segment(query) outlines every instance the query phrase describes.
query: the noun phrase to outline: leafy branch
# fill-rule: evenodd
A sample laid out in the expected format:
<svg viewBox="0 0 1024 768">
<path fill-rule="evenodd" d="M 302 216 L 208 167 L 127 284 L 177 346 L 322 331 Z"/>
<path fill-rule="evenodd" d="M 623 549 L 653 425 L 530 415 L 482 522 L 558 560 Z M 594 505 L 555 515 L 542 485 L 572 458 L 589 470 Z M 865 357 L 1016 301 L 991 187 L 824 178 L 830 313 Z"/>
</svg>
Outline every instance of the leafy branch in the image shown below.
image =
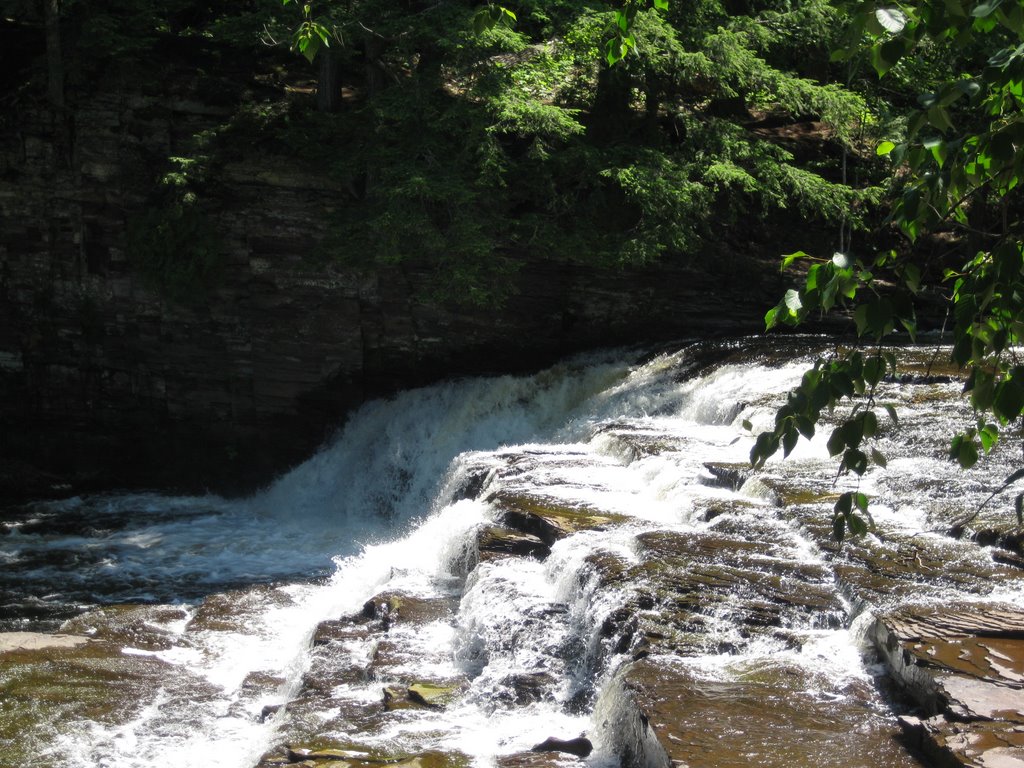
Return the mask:
<svg viewBox="0 0 1024 768">
<path fill-rule="evenodd" d="M 963 69 L 918 96 L 918 108 L 910 117 L 904 137 L 878 145 L 877 155 L 889 158 L 904 185 L 888 217 L 911 243 L 951 222 L 970 235 L 984 231 L 971 224 L 995 208 L 1001 213 L 1001 226 L 957 269 L 943 269 L 953 319 L 951 360 L 968 373 L 964 389 L 976 414 L 975 424 L 951 438 L 948 457 L 967 469 L 998 444 L 1002 433 L 1024 414 L 1024 368 L 1015 349 L 1024 335 L 1024 224 L 1009 220 L 1008 211 L 1018 205 L 1024 167 L 1024 0 L 916 0 L 900 3 L 851 2 L 846 44 L 832 54 L 836 60 L 866 55 L 881 78 L 895 71 L 909 54 L 926 47 L 942 47 Z M 839 252 L 831 260 L 815 259 L 800 288 L 790 289 L 765 318 L 768 329 L 780 324 L 799 325 L 815 312 L 852 311 L 858 336 L 880 344 L 900 327 L 915 338 L 916 324 L 913 299 L 922 289 L 922 272 L 909 256 L 889 250 L 867 263 Z M 829 455 L 841 457 L 839 470 L 863 474 L 869 459 L 859 443 L 875 431 L 876 421 L 868 417 L 874 388 L 887 370 L 895 371 L 895 359 L 878 351 L 868 362 L 855 350 L 826 365 L 819 360 L 778 413 L 775 429 L 759 436 L 750 457 L 756 467 L 781 448 L 788 455 L 801 435 L 811 436 L 824 408 L 869 390 L 868 407 L 855 406 L 852 416 L 837 427 L 829 441 Z M 853 509 L 867 510 L 867 499 L 843 495 L 835 508 L 835 537 L 865 530 Z M 893 287 L 883 292 L 875 275 L 885 269 Z M 783 269 L 808 255 L 800 252 L 783 257 Z M 1022 476 L 1020 470 L 1010 475 L 994 497 Z M 884 456 L 871 452 L 871 462 L 885 467 Z M 1017 496 L 1016 509 L 1020 521 L 1024 496 Z"/>
</svg>

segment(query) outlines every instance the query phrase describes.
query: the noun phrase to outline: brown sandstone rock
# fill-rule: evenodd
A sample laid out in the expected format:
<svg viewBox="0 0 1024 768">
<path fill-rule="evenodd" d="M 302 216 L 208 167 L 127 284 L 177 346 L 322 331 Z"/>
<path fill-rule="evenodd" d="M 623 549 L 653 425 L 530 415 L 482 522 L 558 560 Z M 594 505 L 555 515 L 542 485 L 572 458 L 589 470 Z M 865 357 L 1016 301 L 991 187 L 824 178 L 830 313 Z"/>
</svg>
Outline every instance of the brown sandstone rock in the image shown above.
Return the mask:
<svg viewBox="0 0 1024 768">
<path fill-rule="evenodd" d="M 979 604 L 956 607 L 901 611 L 877 619 L 873 633 L 898 681 L 920 703 L 928 719 L 906 719 L 903 726 L 922 744 L 922 749 L 942 765 L 982 768 L 1024 766 L 1024 611 Z"/>
</svg>

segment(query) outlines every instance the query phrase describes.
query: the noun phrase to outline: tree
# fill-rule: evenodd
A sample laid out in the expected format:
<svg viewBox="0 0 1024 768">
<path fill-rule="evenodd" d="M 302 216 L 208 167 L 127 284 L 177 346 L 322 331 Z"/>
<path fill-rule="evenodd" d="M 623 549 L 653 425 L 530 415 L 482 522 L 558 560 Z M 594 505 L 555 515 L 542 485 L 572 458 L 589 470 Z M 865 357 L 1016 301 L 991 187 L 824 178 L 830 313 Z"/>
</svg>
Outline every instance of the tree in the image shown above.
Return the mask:
<svg viewBox="0 0 1024 768">
<path fill-rule="evenodd" d="M 840 251 L 825 259 L 799 252 L 783 258 L 783 269 L 799 260 L 811 262 L 800 288 L 791 289 L 766 316 L 766 327 L 800 324 L 815 314 L 840 310 L 851 311 L 858 337 L 874 347 L 869 351 L 854 350 L 815 363 L 777 413 L 774 430 L 759 435 L 750 457 L 756 467 L 781 449 L 787 455 L 802 436 L 811 437 L 824 409 L 849 400 L 853 411 L 834 428 L 828 442 L 829 454 L 838 458 L 840 472 L 861 476 L 870 464 L 885 465 L 885 457 L 869 444 L 878 427 L 874 394 L 884 376 L 895 373 L 896 359 L 886 348 L 898 328 L 914 338 L 917 326 L 915 303 L 925 278 L 939 273 L 949 301 L 953 361 L 967 372 L 965 390 L 977 420 L 951 439 L 948 457 L 966 469 L 991 450 L 1024 413 L 1024 366 L 1015 347 L 1024 337 L 1024 220 L 1020 219 L 1024 150 L 1024 0 L 913 0 L 899 3 L 858 2 L 848 5 L 849 23 L 846 45 L 835 52 L 837 57 L 867 56 L 879 77 L 897 77 L 909 54 L 940 56 L 951 66 L 924 88 L 901 136 L 880 143 L 876 152 L 891 159 L 898 189 L 889 220 L 905 236 L 908 247 L 884 251 L 869 259 Z M 862 493 L 842 493 L 834 508 L 835 538 L 864 532 L 868 500 Z M 937 231 L 955 239 L 962 262 L 951 265 L 922 263 L 914 245 Z M 1005 478 L 1002 491 L 1024 476 L 1023 469 Z M 1016 516 L 1021 522 L 1024 494 L 1016 495 Z"/>
<path fill-rule="evenodd" d="M 64 70 L 60 31 L 60 13 L 59 0 L 44 0 L 44 9 L 47 69 L 48 78 L 47 93 L 50 104 L 57 112 L 60 118 L 63 119 L 64 99 Z"/>
<path fill-rule="evenodd" d="M 833 82 L 842 65 L 829 65 L 827 47 L 836 27 L 830 3 L 816 0 L 799 5 L 777 0 L 741 8 L 723 0 L 670 4 L 631 0 L 630 5 L 520 0 L 510 10 L 475 2 L 391 4 L 377 0 L 325 1 L 301 8 L 293 46 L 313 60 L 327 47 L 345 62 L 344 80 L 353 96 L 339 116 L 293 119 L 290 125 L 322 125 L 326 141 L 312 147 L 320 167 L 329 155 L 331 172 L 357 196 L 337 214 L 337 249 L 383 264 L 426 263 L 448 281 L 447 297 L 486 306 L 509 287 L 508 273 L 528 257 L 555 262 L 634 266 L 661 259 L 718 268 L 730 257 L 734 269 L 757 238 L 788 231 L 795 215 L 824 229 L 860 224 L 878 191 L 867 177 L 858 189 L 842 182 L 841 149 L 854 143 L 858 120 L 869 111 L 861 95 Z M 819 154 L 798 153 L 771 128 L 813 121 Z M 376 88 L 359 72 L 366 54 L 359 41 L 369 29 L 386 42 L 375 58 L 383 80 Z M 742 221 L 731 238 L 721 234 Z"/>
</svg>

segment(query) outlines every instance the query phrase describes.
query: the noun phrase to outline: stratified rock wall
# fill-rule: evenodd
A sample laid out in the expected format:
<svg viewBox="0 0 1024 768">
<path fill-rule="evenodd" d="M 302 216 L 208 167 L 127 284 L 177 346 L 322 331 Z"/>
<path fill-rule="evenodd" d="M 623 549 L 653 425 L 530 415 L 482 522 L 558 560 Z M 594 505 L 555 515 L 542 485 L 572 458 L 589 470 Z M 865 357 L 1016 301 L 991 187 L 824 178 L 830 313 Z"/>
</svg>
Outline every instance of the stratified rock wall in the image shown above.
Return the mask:
<svg viewBox="0 0 1024 768">
<path fill-rule="evenodd" d="M 186 73 L 167 73 L 167 92 L 157 93 L 119 82 L 90 83 L 90 92 L 69 92 L 66 126 L 43 105 L 22 97 L 0 124 L 0 495 L 52 494 L 55 483 L 70 482 L 75 489 L 144 485 L 232 491 L 251 489 L 308 455 L 339 425 L 347 410 L 365 398 L 454 375 L 519 370 L 543 365 L 561 354 L 590 347 L 680 336 L 754 331 L 780 289 L 773 278 L 723 281 L 704 272 L 668 266 L 627 272 L 546 261 L 543 254 L 523 254 L 511 298 L 503 307 L 472 310 L 423 300 L 436 274 L 416 264 L 361 273 L 312 258 L 332 212 L 349 196 L 288 155 L 288 148 L 238 148 L 239 159 L 221 167 L 206 214 L 215 225 L 226 262 L 212 287 L 185 300 L 171 300 L 144 279 L 128 246 L 127 227 L 143 213 L 169 157 L 184 153 L 195 135 L 225 122 L 237 106 L 229 96 L 207 101 Z"/>
</svg>

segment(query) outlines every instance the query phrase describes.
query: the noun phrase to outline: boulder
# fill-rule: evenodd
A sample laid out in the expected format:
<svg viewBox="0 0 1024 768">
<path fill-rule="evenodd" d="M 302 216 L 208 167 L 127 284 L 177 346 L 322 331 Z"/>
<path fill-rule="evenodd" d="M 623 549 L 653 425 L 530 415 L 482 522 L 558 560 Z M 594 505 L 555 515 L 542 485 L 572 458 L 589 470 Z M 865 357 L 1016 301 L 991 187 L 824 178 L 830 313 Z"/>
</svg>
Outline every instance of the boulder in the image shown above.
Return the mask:
<svg viewBox="0 0 1024 768">
<path fill-rule="evenodd" d="M 550 554 L 550 546 L 535 535 L 519 532 L 502 526 L 486 526 L 478 532 L 477 541 L 480 560 L 484 562 L 503 557 L 531 557 L 542 560 Z"/>
<path fill-rule="evenodd" d="M 488 501 L 497 507 L 501 523 L 507 527 L 538 538 L 547 546 L 576 532 L 587 530 L 601 530 L 626 522 L 627 518 L 621 515 L 603 512 L 580 505 L 574 506 L 553 499 L 521 493 L 511 493 L 502 491 L 488 496 Z"/>
<path fill-rule="evenodd" d="M 508 676 L 501 681 L 504 691 L 499 696 L 517 705 L 525 705 L 553 697 L 553 689 L 558 681 L 554 676 L 547 672 L 533 672 L 531 673 L 521 673 Z"/>
<path fill-rule="evenodd" d="M 582 736 L 571 739 L 565 740 L 554 737 L 550 737 L 530 749 L 534 752 L 560 752 L 574 755 L 580 757 L 588 757 L 593 750 L 593 745 L 590 740 Z"/>
</svg>

